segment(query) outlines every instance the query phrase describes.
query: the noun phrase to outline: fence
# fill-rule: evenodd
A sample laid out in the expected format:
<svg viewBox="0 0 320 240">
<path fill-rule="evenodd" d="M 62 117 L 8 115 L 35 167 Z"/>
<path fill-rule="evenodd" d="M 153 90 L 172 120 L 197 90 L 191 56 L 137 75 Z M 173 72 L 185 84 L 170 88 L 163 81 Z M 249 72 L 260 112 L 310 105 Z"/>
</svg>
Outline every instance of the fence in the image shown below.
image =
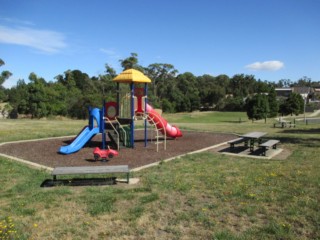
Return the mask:
<svg viewBox="0 0 320 240">
<path fill-rule="evenodd" d="M 298 119 L 294 119 L 294 121 L 297 125 L 297 123 L 302 124 L 307 124 L 305 125 L 314 124 L 320 124 L 320 118 L 300 118 Z"/>
</svg>

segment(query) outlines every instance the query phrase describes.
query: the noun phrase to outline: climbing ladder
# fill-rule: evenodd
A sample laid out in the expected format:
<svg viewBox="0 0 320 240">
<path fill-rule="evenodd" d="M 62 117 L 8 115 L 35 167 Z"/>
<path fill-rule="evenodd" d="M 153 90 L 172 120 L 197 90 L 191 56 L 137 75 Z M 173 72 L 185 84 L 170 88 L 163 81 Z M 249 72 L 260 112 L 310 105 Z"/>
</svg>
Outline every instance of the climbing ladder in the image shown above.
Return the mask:
<svg viewBox="0 0 320 240">
<path fill-rule="evenodd" d="M 151 136 L 151 143 L 153 138 L 155 138 L 156 142 L 155 143 L 157 147 L 157 153 L 159 150 L 159 144 L 163 144 L 164 146 L 164 150 L 166 150 L 166 138 L 167 138 L 165 129 L 163 128 L 157 128 L 157 124 L 161 123 L 161 126 L 164 126 L 163 121 L 160 119 L 156 119 L 148 114 L 144 114 L 143 117 L 145 119 L 150 123 L 150 125 L 154 127 L 155 131 L 154 132 L 156 133 L 155 136 Z M 160 141 L 160 138 L 163 137 L 163 141 Z"/>
<path fill-rule="evenodd" d="M 116 117 L 114 120 L 110 120 L 109 118 L 105 117 L 104 118 L 104 119 L 112 128 L 115 134 L 116 138 L 115 140 L 111 134 L 108 134 L 108 135 L 110 139 L 115 141 L 117 146 L 117 150 L 120 150 L 120 140 L 123 139 L 124 146 L 127 146 L 127 135 L 126 131 L 122 125 L 120 123 Z M 116 126 L 118 126 L 118 130 L 117 128 Z"/>
</svg>

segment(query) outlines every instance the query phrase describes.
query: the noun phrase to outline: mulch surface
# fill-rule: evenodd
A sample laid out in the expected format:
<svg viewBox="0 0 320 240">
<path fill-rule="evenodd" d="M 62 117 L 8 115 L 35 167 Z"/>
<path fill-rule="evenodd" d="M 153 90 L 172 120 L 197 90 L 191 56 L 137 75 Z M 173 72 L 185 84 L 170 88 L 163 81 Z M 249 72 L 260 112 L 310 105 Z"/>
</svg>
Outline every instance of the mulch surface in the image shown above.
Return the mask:
<svg viewBox="0 0 320 240">
<path fill-rule="evenodd" d="M 36 141 L 8 143 L 0 146 L 0 153 L 19 158 L 49 167 L 66 166 L 87 166 L 110 165 L 128 165 L 132 169 L 177 156 L 225 142 L 237 137 L 231 134 L 221 134 L 205 132 L 183 131 L 183 138 L 173 139 L 167 139 L 167 146 L 165 151 L 163 144 L 159 144 L 159 150 L 157 153 L 156 148 L 155 141 L 152 142 L 148 141 L 147 147 L 144 147 L 144 136 L 143 131 L 135 131 L 135 148 L 120 148 L 119 155 L 107 161 L 94 161 L 93 154 L 94 147 L 101 147 L 101 134 L 97 135 L 78 152 L 68 155 L 63 155 L 57 152 L 61 146 L 70 144 L 72 138 L 56 138 Z"/>
</svg>

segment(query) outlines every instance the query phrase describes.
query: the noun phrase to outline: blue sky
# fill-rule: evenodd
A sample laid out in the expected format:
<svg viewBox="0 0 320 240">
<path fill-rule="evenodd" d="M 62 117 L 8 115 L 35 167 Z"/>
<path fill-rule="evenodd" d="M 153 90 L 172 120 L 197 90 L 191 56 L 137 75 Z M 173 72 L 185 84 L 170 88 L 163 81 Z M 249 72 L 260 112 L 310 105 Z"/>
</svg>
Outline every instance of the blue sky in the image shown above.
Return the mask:
<svg viewBox="0 0 320 240">
<path fill-rule="evenodd" d="M 150 0 L 89 0 L 0 0 L 0 58 L 6 63 L 0 70 L 9 70 L 14 75 L 4 83 L 5 87 L 13 87 L 18 79 L 28 80 L 29 73 L 33 72 L 51 82 L 57 74 L 62 74 L 69 69 L 78 69 L 92 76 L 97 76 L 104 73 L 106 62 L 121 73 L 119 60 L 129 57 L 131 53 L 137 53 L 140 64 L 144 66 L 154 63 L 171 63 L 180 73 L 191 72 L 197 76 L 208 74 L 215 76 L 226 73 L 230 77 L 240 73 L 254 75 L 258 80 L 277 81 L 281 79 L 289 79 L 294 82 L 307 75 L 313 81 L 320 81 L 320 0 L 169 0 L 154 1 Z"/>
</svg>

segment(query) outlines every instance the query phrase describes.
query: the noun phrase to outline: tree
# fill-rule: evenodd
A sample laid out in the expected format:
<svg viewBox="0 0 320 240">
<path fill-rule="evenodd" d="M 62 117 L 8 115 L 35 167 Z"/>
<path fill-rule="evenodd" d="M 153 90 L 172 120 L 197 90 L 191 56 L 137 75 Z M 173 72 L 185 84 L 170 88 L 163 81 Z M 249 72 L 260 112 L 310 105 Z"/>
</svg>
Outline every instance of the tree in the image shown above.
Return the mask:
<svg viewBox="0 0 320 240">
<path fill-rule="evenodd" d="M 269 117 L 276 117 L 278 115 L 279 109 L 279 102 L 277 100 L 276 96 L 276 92 L 274 88 L 272 87 L 269 92 L 268 96 L 269 110 L 270 110 L 269 113 Z"/>
<path fill-rule="evenodd" d="M 219 75 L 214 78 L 214 82 L 218 85 L 224 88 L 226 93 L 227 93 L 227 90 L 230 84 L 230 79 L 227 75 L 223 74 L 222 74 L 220 75 Z"/>
<path fill-rule="evenodd" d="M 123 59 L 119 60 L 123 69 L 124 70 L 131 69 L 135 69 L 140 71 L 143 72 L 143 67 L 138 64 L 138 54 L 136 53 L 131 53 L 131 56 L 125 59 Z"/>
<path fill-rule="evenodd" d="M 107 73 L 99 76 L 97 84 L 98 91 L 101 95 L 104 100 L 108 101 L 115 100 L 116 86 L 116 85 L 113 81 L 113 79 L 116 75 L 116 71 L 111 67 L 107 64 L 105 65 L 106 69 L 105 72 Z"/>
<path fill-rule="evenodd" d="M 0 85 L 2 85 L 5 81 L 6 80 L 12 76 L 12 73 L 8 71 L 2 71 L 0 78 Z"/>
<path fill-rule="evenodd" d="M 298 115 L 303 113 L 304 111 L 304 104 L 305 104 L 304 100 L 300 94 L 296 93 L 291 93 L 287 99 L 281 103 L 280 108 L 282 115 L 290 115 L 288 114 L 294 115 L 292 114 Z"/>
<path fill-rule="evenodd" d="M 56 79 L 56 80 L 65 86 L 66 86 L 66 87 L 69 91 L 76 88 L 76 82 L 73 75 L 71 70 L 68 70 L 64 72 L 64 75 L 60 74 L 54 78 Z"/>
<path fill-rule="evenodd" d="M 269 105 L 267 96 L 263 94 L 257 94 L 252 97 L 252 98 L 247 100 L 246 109 L 247 107 L 247 115 L 249 119 L 254 120 L 258 120 L 263 119 L 267 117 L 269 112 Z"/>
<path fill-rule="evenodd" d="M 64 72 L 64 75 L 59 75 L 56 77 L 57 81 L 63 85 L 66 89 L 65 88 L 66 95 L 65 102 L 67 110 L 67 116 L 75 118 L 83 118 L 84 114 L 83 112 L 82 114 L 82 109 L 79 110 L 79 104 L 83 103 L 78 100 L 81 98 L 81 90 L 77 87 L 75 79 L 72 70 L 68 70 Z"/>
<path fill-rule="evenodd" d="M 222 80 L 219 76 L 218 80 L 214 77 L 210 75 L 204 75 L 202 76 L 197 78 L 198 88 L 200 99 L 201 104 L 203 108 L 213 107 L 219 103 L 224 97 L 226 93 L 225 88 Z"/>
<path fill-rule="evenodd" d="M 0 105 L 0 113 L 4 119 L 5 118 L 8 117 L 9 113 L 13 110 L 12 106 L 10 104 L 6 103 L 2 108 Z"/>
<path fill-rule="evenodd" d="M 268 93 L 270 88 L 269 84 L 265 81 L 264 82 L 259 79 L 259 80 L 255 82 L 255 88 L 254 92 L 257 93 Z"/>
<path fill-rule="evenodd" d="M 48 95 L 46 93 L 46 83 L 44 79 L 40 77 L 40 79 L 35 73 L 31 72 L 29 76 L 30 83 L 28 85 L 29 100 L 28 102 L 30 114 L 31 114 L 32 118 L 37 117 L 35 118 L 40 118 L 48 116 L 48 108 L 47 108 L 50 103 L 48 99 Z"/>
<path fill-rule="evenodd" d="M 64 85 L 59 82 L 54 82 L 56 83 L 49 82 L 51 83 L 48 83 L 45 89 L 45 94 L 46 92 L 48 102 L 47 107 L 48 111 L 48 115 L 52 115 L 54 116 L 58 115 L 63 116 L 67 116 L 68 112 L 68 104 L 66 101 L 68 98 L 68 94 L 67 89 Z"/>
<path fill-rule="evenodd" d="M 154 97 L 154 100 L 158 101 L 154 104 L 158 105 L 167 95 L 167 86 L 170 85 L 170 81 L 174 81 L 174 79 L 178 71 L 174 68 L 174 66 L 170 64 L 160 63 L 153 63 L 155 64 L 151 64 L 144 70 L 146 71 L 146 75 L 152 79 L 152 83 L 150 89 Z"/>
<path fill-rule="evenodd" d="M 243 111 L 245 106 L 244 99 L 241 97 L 234 97 L 230 96 L 225 99 L 224 100 L 223 102 L 219 103 L 219 109 L 225 111 Z"/>
<path fill-rule="evenodd" d="M 17 85 L 11 88 L 8 95 L 8 100 L 11 105 L 16 113 L 23 114 L 29 114 L 29 109 L 28 104 L 29 96 L 28 87 L 24 80 L 20 80 L 22 79 L 18 80 Z"/>
<path fill-rule="evenodd" d="M 293 83 L 292 82 L 290 79 L 281 79 L 276 85 L 276 87 L 285 88 L 291 87 Z"/>
<path fill-rule="evenodd" d="M 6 80 L 12 76 L 12 73 L 8 71 L 2 71 L 0 77 L 0 102 L 6 100 L 6 96 L 4 87 L 2 85 L 5 81 Z M 0 67 L 4 65 L 5 65 L 5 63 L 0 57 Z"/>
<path fill-rule="evenodd" d="M 117 76 L 115 69 L 110 66 L 109 64 L 105 64 L 106 71 L 105 69 L 106 74 L 112 78 L 112 79 Z"/>
<path fill-rule="evenodd" d="M 198 90 L 196 84 L 196 78 L 192 73 L 186 72 L 186 73 L 178 75 L 175 80 L 175 84 L 170 87 L 170 89 L 168 89 L 168 93 L 171 95 L 169 100 L 175 103 L 175 105 L 176 111 L 180 112 L 184 111 L 188 111 L 190 112 L 194 110 L 198 110 L 200 106 L 200 99 Z"/>
<path fill-rule="evenodd" d="M 307 76 L 303 76 L 305 77 L 300 78 L 296 84 L 294 84 L 295 86 L 300 87 L 310 87 L 312 86 L 311 82 L 311 78 L 308 78 Z"/>
<path fill-rule="evenodd" d="M 169 113 L 173 113 L 175 112 L 174 107 L 175 105 L 173 103 L 166 99 L 163 99 L 162 104 L 162 110 L 165 112 Z"/>
<path fill-rule="evenodd" d="M 251 94 L 255 93 L 255 85 L 256 81 L 253 75 L 235 74 L 230 80 L 229 90 L 231 94 L 233 94 L 234 97 L 240 97 L 244 98 Z"/>
</svg>

